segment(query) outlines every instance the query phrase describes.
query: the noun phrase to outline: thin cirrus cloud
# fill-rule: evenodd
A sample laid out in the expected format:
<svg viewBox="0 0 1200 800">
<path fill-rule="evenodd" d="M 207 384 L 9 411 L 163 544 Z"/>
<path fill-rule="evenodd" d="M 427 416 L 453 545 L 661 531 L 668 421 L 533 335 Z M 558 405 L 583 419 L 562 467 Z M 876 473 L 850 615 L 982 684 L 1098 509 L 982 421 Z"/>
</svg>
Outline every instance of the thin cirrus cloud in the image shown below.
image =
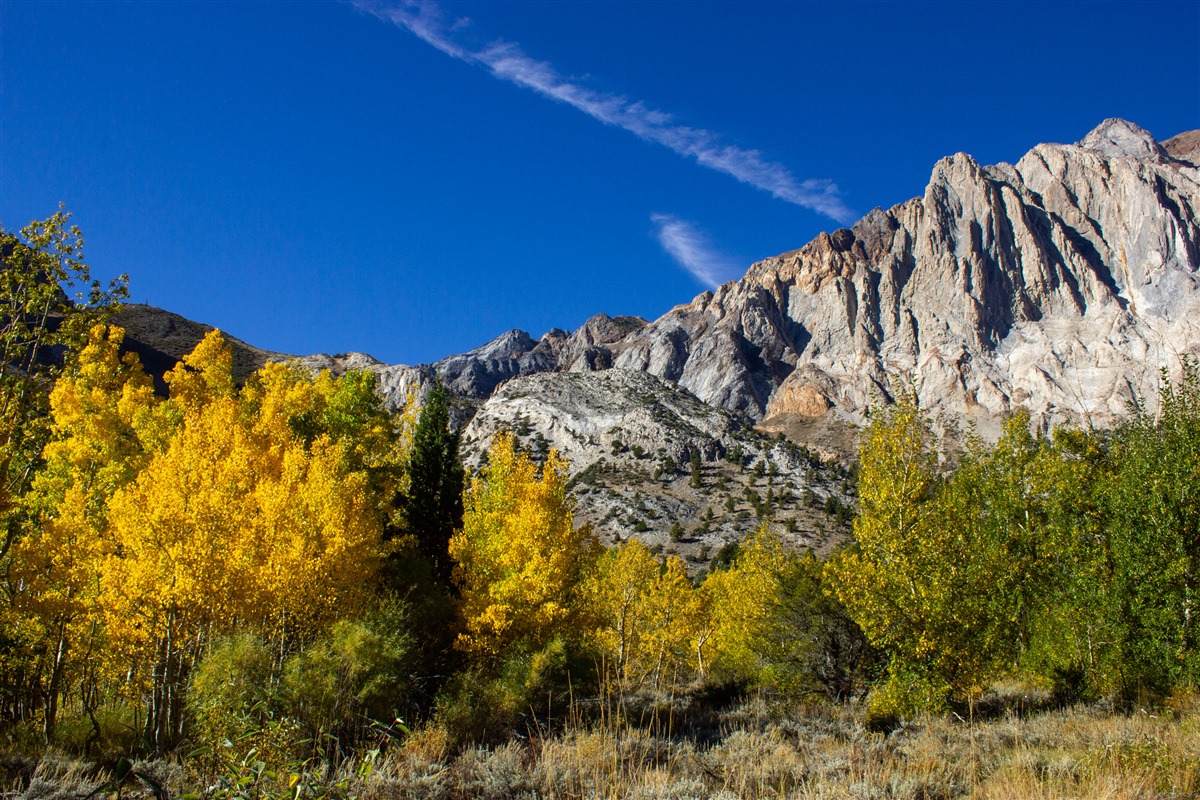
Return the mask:
<svg viewBox="0 0 1200 800">
<path fill-rule="evenodd" d="M 690 223 L 671 215 L 653 214 L 650 219 L 656 224 L 659 243 L 668 254 L 698 281 L 714 290 L 727 281 L 735 279 L 739 274 L 739 267 L 732 259 L 717 251 L 703 234 Z"/>
<path fill-rule="evenodd" d="M 431 0 L 403 0 L 397 3 L 357 0 L 354 6 L 406 30 L 447 55 L 490 71 L 494 76 L 573 107 L 599 121 L 622 128 L 647 141 L 657 143 L 708 168 L 730 176 L 784 201 L 821 213 L 841 223 L 851 223 L 857 216 L 842 200 L 837 186 L 829 179 L 796 179 L 785 166 L 765 159 L 759 151 L 725 144 L 715 132 L 678 123 L 673 116 L 622 96 L 594 90 L 560 74 L 551 64 L 528 57 L 516 43 L 497 41 L 479 49 L 469 47 L 457 36 L 467 25 L 467 19 L 448 24 L 439 5 Z"/>
</svg>

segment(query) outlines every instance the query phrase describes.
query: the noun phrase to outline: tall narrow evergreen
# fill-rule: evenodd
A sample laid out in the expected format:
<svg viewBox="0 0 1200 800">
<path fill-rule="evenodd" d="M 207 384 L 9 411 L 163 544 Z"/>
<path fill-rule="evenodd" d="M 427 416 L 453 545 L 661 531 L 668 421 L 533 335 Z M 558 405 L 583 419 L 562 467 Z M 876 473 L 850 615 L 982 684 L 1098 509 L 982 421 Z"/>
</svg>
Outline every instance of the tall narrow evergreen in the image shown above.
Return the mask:
<svg viewBox="0 0 1200 800">
<path fill-rule="evenodd" d="M 409 489 L 401 501 L 407 532 L 415 537 L 420 552 L 428 560 L 437 579 L 449 583 L 452 563 L 448 553 L 448 544 L 453 531 L 462 526 L 463 506 L 464 471 L 458 457 L 459 433 L 450 429 L 448 396 L 444 387 L 439 383 L 431 392 L 420 414 L 414 436 L 412 452 L 408 468 Z"/>
</svg>

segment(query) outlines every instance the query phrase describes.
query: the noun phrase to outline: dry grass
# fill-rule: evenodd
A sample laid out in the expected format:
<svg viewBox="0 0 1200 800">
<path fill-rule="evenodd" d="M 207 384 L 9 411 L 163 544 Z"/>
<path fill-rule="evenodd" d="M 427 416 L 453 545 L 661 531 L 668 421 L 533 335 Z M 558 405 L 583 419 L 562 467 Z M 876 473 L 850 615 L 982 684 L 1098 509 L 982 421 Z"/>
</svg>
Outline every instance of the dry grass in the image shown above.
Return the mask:
<svg viewBox="0 0 1200 800">
<path fill-rule="evenodd" d="M 362 793 L 372 800 L 391 798 L 539 798 L 695 800 L 857 798 L 998 800 L 1002 798 L 1200 798 L 1200 713 L 1193 709 L 1178 713 L 1119 715 L 1091 709 L 1041 713 L 1025 718 L 1007 717 L 972 725 L 954 718 L 933 718 L 906 725 L 888 735 L 868 732 L 851 710 L 823 709 L 787 717 L 752 705 L 727 715 L 732 725 L 712 744 L 654 735 L 628 726 L 596 727 L 490 749 L 470 748 L 452 757 L 447 749 L 428 746 L 439 734 L 427 731 L 388 756 Z"/>
<path fill-rule="evenodd" d="M 685 736 L 613 721 L 489 747 L 452 748 L 452 738 L 435 726 L 421 730 L 378 760 L 369 776 L 354 763 L 343 764 L 335 776 L 313 776 L 307 783 L 316 795 L 364 800 L 613 800 L 630 798 L 650 800 L 809 800 L 843 798 L 903 800 L 965 798 L 973 800 L 1052 799 L 1200 798 L 1200 704 L 1188 698 L 1158 713 L 1115 714 L 1099 708 L 1003 716 L 972 724 L 951 716 L 913 721 L 888 734 L 869 732 L 854 709 L 819 707 L 789 711 L 756 700 L 721 714 L 715 729 Z M 64 800 L 84 796 L 103 779 L 93 767 L 57 755 L 46 756 L 21 794 L 29 800 Z M 204 797 L 206 780 L 160 763 L 155 766 L 174 797 L 187 786 Z"/>
</svg>

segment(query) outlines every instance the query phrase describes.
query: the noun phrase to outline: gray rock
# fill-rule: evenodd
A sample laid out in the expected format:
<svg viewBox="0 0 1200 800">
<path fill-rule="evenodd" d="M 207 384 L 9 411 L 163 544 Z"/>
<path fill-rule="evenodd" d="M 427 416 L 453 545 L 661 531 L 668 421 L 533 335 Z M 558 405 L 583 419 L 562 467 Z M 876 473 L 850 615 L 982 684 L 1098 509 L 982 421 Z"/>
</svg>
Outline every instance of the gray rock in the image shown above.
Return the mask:
<svg viewBox="0 0 1200 800">
<path fill-rule="evenodd" d="M 1079 142 L 1079 146 L 1096 151 L 1110 158 L 1133 158 L 1163 161 L 1168 155 L 1151 134 L 1135 124 L 1121 119 L 1109 118 L 1093 130 Z"/>
<path fill-rule="evenodd" d="M 462 451 L 466 465 L 477 468 L 495 435 L 502 430 L 514 435 L 520 445 L 540 458 L 554 448 L 567 459 L 579 523 L 591 522 L 605 541 L 614 542 L 634 535 L 651 545 L 686 556 L 695 569 L 724 543 L 739 540 L 762 523 L 749 497 L 774 498 L 768 516 L 788 543 L 823 550 L 843 540 L 847 529 L 826 510 L 829 497 L 846 506 L 853 503 L 832 458 L 752 430 L 747 417 L 702 402 L 677 385 L 642 371 L 612 369 L 599 372 L 553 372 L 517 377 L 502 385 L 480 408 L 463 433 Z M 700 478 L 698 485 L 692 474 L 692 453 L 699 458 Z"/>
<path fill-rule="evenodd" d="M 1001 418 L 1023 407 L 1043 424 L 1069 421 L 1108 425 L 1122 418 L 1135 394 L 1153 402 L 1160 368 L 1177 369 L 1180 355 L 1200 353 L 1200 226 L 1200 170 L 1163 149 L 1146 131 L 1128 122 L 1108 119 L 1076 145 L 1038 145 L 1017 163 L 983 167 L 963 153 L 938 161 L 923 197 L 868 214 L 853 227 L 821 235 L 801 249 L 754 264 L 745 277 L 676 308 L 627 339 L 613 366 L 647 371 L 678 383 L 703 400 L 762 418 L 772 413 L 815 414 L 823 407 L 846 421 L 862 422 L 868 407 L 910 384 L 935 416 L 980 424 L 982 433 L 995 432 Z"/>
<path fill-rule="evenodd" d="M 518 376 L 575 368 L 584 370 L 605 369 L 612 365 L 612 354 L 608 346 L 645 325 L 645 321 L 635 317 L 611 317 L 598 313 L 573 333 L 554 328 L 535 342 L 526 331 L 511 330 L 482 346 L 465 353 L 448 357 L 429 366 L 453 394 L 473 399 L 486 399 L 504 382 Z"/>
<path fill-rule="evenodd" d="M 573 471 L 582 470 L 612 451 L 614 442 L 624 448 L 637 447 L 643 451 L 679 462 L 695 448 L 709 461 L 722 457 L 734 440 L 734 434 L 745 427 L 744 421 L 726 409 L 712 407 L 665 381 L 644 372 L 614 369 L 601 372 L 545 373 L 522 377 L 504 384 L 480 408 L 464 431 L 464 453 L 469 462 L 476 462 L 497 431 L 530 431 L 569 460 Z"/>
</svg>

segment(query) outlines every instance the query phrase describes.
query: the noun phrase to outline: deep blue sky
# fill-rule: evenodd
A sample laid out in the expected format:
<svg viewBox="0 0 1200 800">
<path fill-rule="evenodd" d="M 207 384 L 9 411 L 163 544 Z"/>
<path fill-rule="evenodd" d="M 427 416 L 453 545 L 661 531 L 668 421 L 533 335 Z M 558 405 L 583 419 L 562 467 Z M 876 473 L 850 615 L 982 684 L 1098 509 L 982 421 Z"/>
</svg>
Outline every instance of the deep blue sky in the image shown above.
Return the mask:
<svg viewBox="0 0 1200 800">
<path fill-rule="evenodd" d="M 364 351 L 390 362 L 417 363 L 473 347 L 509 328 L 573 328 L 595 312 L 655 317 L 706 288 L 703 280 L 736 278 L 752 261 L 795 248 L 844 219 L 921 194 L 937 158 L 962 150 L 987 163 L 1015 160 L 1038 141 L 1076 141 L 1107 116 L 1130 118 L 1162 139 L 1200 125 L 1200 3 L 446 3 L 421 9 L 399 4 L 366 9 L 345 3 L 40 3 L 5 0 L 0 6 L 0 220 L 9 230 L 50 214 L 62 200 L 84 230 L 89 261 L 100 276 L 129 272 L 133 297 L 215 325 L 258 346 L 292 353 Z M 693 261 L 692 275 L 668 250 Z"/>
</svg>

